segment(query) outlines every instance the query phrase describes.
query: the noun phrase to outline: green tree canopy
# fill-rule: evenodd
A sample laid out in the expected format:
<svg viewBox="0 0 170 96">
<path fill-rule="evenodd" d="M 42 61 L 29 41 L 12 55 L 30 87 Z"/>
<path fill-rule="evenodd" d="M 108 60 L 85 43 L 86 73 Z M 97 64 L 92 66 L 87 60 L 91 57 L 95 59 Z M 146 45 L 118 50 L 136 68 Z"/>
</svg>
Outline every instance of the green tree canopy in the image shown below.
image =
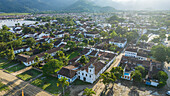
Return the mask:
<svg viewBox="0 0 170 96">
<path fill-rule="evenodd" d="M 137 82 L 141 82 L 142 80 L 142 75 L 139 70 L 135 70 L 134 72 L 133 70 L 131 77 L 132 75 L 133 81 Z"/>
<path fill-rule="evenodd" d="M 93 93 L 95 95 L 96 94 L 95 91 L 91 90 L 93 89 L 86 88 L 85 90 L 84 88 L 84 92 L 83 95 L 89 96 L 93 96 Z"/>
<path fill-rule="evenodd" d="M 60 61 L 55 59 L 53 59 L 51 60 L 44 65 L 43 68 L 43 74 L 48 75 L 52 74 L 56 74 L 56 72 L 60 70 L 63 65 L 63 62 Z"/>
</svg>

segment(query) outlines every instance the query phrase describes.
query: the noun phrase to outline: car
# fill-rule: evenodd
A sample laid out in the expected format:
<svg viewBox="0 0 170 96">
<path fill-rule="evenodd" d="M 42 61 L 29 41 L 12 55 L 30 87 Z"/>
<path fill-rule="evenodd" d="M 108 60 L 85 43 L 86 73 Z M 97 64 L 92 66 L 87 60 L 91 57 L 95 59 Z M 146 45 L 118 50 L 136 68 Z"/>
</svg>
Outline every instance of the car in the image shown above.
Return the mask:
<svg viewBox="0 0 170 96">
<path fill-rule="evenodd" d="M 170 91 L 167 91 L 166 95 L 167 94 L 169 96 L 170 96 Z"/>
</svg>

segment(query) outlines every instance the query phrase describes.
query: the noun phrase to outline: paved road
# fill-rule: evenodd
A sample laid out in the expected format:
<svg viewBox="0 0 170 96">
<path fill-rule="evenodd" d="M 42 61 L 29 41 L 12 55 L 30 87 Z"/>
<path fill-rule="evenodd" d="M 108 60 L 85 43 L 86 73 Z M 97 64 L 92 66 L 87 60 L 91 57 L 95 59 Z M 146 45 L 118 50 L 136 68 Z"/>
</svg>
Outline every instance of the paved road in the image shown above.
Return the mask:
<svg viewBox="0 0 170 96">
<path fill-rule="evenodd" d="M 4 94 L 0 93 L 1 94 L 0 96 L 4 96 L 2 95 L 9 96 L 20 96 L 21 94 L 22 88 L 25 94 L 25 96 L 53 96 L 39 88 L 32 85 L 27 82 L 24 81 L 19 79 L 13 75 L 6 73 L 1 70 L 0 71 L 0 81 L 4 83 L 9 86 L 11 90 L 8 91 L 10 92 L 2 93 Z"/>
</svg>

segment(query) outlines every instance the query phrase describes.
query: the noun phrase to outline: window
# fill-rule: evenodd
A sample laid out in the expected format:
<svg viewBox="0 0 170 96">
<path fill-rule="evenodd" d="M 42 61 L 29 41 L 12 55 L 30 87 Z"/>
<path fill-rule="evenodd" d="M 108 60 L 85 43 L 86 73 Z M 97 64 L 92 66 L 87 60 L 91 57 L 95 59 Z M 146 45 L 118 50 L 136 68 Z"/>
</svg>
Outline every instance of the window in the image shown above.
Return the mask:
<svg viewBox="0 0 170 96">
<path fill-rule="evenodd" d="M 90 71 L 91 73 L 91 70 Z"/>
<path fill-rule="evenodd" d="M 91 74 L 90 77 L 91 79 Z"/>
<path fill-rule="evenodd" d="M 87 77 L 87 74 L 86 75 Z"/>
<path fill-rule="evenodd" d="M 84 73 L 81 74 L 84 75 Z"/>
</svg>

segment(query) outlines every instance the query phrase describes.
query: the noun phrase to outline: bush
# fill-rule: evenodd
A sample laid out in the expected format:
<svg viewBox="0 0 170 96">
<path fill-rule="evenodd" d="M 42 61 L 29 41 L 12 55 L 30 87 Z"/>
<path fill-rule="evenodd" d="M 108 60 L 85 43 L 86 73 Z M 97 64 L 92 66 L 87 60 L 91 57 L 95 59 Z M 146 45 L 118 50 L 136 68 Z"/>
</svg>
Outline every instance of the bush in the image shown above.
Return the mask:
<svg viewBox="0 0 170 96">
<path fill-rule="evenodd" d="M 165 86 L 166 85 L 166 81 L 160 81 L 158 87 L 160 88 Z"/>
</svg>

